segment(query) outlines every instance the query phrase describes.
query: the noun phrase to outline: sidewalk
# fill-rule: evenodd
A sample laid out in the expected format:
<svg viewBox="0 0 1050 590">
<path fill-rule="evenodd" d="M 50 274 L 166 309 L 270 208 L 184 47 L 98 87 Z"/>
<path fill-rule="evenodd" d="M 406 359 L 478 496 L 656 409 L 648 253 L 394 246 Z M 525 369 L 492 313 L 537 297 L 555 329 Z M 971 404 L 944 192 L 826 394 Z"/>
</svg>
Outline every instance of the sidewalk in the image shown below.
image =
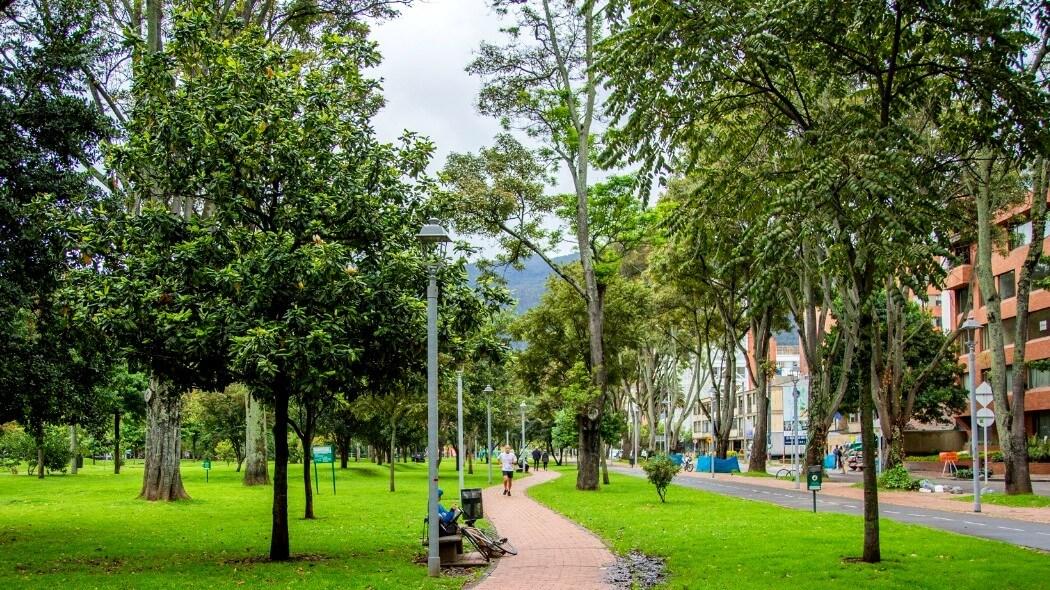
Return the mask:
<svg viewBox="0 0 1050 590">
<path fill-rule="evenodd" d="M 557 478 L 561 473 L 541 470 L 523 479 L 515 479 L 511 497 L 501 496 L 502 484 L 483 490 L 485 518 L 495 526 L 500 536 L 507 537 L 518 550 L 518 556 L 508 556 L 497 560 L 495 568 L 472 588 L 479 590 L 594 590 L 611 588 L 603 581 L 607 570 L 615 561 L 615 557 L 598 538 L 578 525 L 527 497 L 524 491 L 530 487 Z"/>
<path fill-rule="evenodd" d="M 878 496 L 880 503 L 931 509 L 964 514 L 972 514 L 972 504 L 951 499 L 958 496 L 943 494 L 924 494 L 916 492 L 899 492 L 879 490 Z M 1042 508 L 1021 508 L 986 504 L 982 505 L 982 512 L 989 516 L 1046 524 L 1050 524 L 1050 509 Z M 795 490 L 794 482 L 768 478 L 723 474 L 715 474 L 713 479 L 788 490 Z M 863 489 L 853 487 L 853 483 L 844 483 L 824 480 L 820 494 L 855 500 L 863 500 Z M 695 478 L 711 478 L 710 473 L 690 472 L 681 472 L 678 477 Z"/>
</svg>

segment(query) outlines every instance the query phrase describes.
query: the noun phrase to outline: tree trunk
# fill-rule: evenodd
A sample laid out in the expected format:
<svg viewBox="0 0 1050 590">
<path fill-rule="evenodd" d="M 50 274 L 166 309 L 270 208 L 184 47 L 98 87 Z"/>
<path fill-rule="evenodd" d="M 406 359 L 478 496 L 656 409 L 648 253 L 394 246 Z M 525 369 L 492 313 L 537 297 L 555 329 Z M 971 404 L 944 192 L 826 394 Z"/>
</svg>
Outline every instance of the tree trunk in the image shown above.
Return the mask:
<svg viewBox="0 0 1050 590">
<path fill-rule="evenodd" d="M 72 456 L 71 461 L 71 466 L 70 470 L 72 475 L 76 475 L 78 471 L 77 462 L 78 449 L 76 425 L 69 425 L 70 439 L 70 444 Z"/>
<path fill-rule="evenodd" d="M 267 443 L 265 409 L 264 405 L 249 392 L 246 395 L 246 413 L 245 464 L 243 480 L 243 484 L 248 486 L 261 485 L 269 485 Z"/>
<path fill-rule="evenodd" d="M 395 462 L 393 459 L 395 450 L 396 438 L 396 421 L 392 419 L 391 424 L 390 443 L 389 448 L 390 455 L 388 463 L 389 463 L 389 492 L 395 492 Z"/>
<path fill-rule="evenodd" d="M 476 448 L 476 444 L 469 444 L 470 448 L 467 454 L 467 474 L 474 475 L 473 465 L 474 467 L 474 455 Z"/>
<path fill-rule="evenodd" d="M 599 490 L 599 466 L 601 454 L 601 441 L 597 420 L 592 420 L 586 416 L 578 416 L 579 442 L 579 452 L 577 464 L 577 490 Z"/>
<path fill-rule="evenodd" d="M 139 497 L 151 501 L 172 501 L 190 498 L 183 486 L 180 469 L 181 449 L 180 421 L 181 417 L 181 396 L 159 377 L 153 375 L 146 393 L 147 421 L 146 450 L 143 483 Z"/>
<path fill-rule="evenodd" d="M 601 443 L 601 460 L 602 482 L 605 486 L 610 484 L 609 477 L 607 462 L 608 447 L 605 443 Z"/>
<path fill-rule="evenodd" d="M 119 474 L 122 461 L 120 449 L 120 432 L 121 412 L 117 411 L 114 414 L 114 447 L 113 451 L 114 469 L 114 474 Z"/>
<path fill-rule="evenodd" d="M 44 459 L 44 445 L 42 436 L 37 438 L 37 459 L 38 461 L 37 466 L 38 478 L 43 480 L 45 476 Z"/>
<path fill-rule="evenodd" d="M 879 385 L 879 376 L 876 366 L 875 354 L 872 354 L 869 366 L 869 382 L 867 388 L 861 386 L 861 428 L 862 432 L 864 500 L 864 537 L 862 561 L 869 563 L 877 563 L 881 561 L 878 513 L 878 496 L 876 474 L 876 456 L 877 452 L 874 429 L 874 417 L 873 400 L 874 392 Z M 861 334 L 869 340 L 869 346 L 873 346 L 878 334 L 871 324 L 870 311 L 866 310 L 864 312 L 866 326 L 862 326 Z"/>
<path fill-rule="evenodd" d="M 337 437 L 337 445 L 339 449 L 340 457 L 340 469 L 347 469 L 348 465 L 350 450 L 350 438 L 348 437 Z"/>
<path fill-rule="evenodd" d="M 273 487 L 272 522 L 270 551 L 269 556 L 271 561 L 284 561 L 290 558 L 288 518 L 288 480 L 287 476 L 289 452 L 288 447 L 288 411 L 289 393 L 279 385 L 275 395 L 275 419 L 273 430 L 275 445 L 275 463 Z"/>
<path fill-rule="evenodd" d="M 303 446 L 303 465 L 304 487 L 304 498 L 305 502 L 304 513 L 304 519 L 315 519 L 312 482 L 310 467 L 312 462 L 311 449 L 313 434 L 312 418 L 308 409 L 307 411 L 308 416 L 305 424 L 301 425 L 302 431 L 302 435 L 300 439 Z"/>
<path fill-rule="evenodd" d="M 771 324 L 772 308 L 766 306 L 758 321 L 752 321 L 752 332 L 754 336 L 755 364 L 757 370 L 754 373 L 756 384 L 756 420 L 751 455 L 749 462 L 749 472 L 766 473 L 767 462 L 769 395 L 769 380 L 771 367 L 769 363 L 769 341 L 771 337 Z"/>
</svg>

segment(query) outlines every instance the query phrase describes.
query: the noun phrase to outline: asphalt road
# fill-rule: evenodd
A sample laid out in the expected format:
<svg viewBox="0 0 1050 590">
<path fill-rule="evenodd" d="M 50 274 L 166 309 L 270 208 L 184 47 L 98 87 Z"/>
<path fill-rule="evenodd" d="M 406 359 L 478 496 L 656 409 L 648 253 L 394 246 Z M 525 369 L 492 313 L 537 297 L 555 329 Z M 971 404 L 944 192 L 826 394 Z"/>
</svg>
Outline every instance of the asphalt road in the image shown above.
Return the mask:
<svg viewBox="0 0 1050 590">
<path fill-rule="evenodd" d="M 1050 525 L 990 517 L 977 513 L 968 514 L 933 510 L 880 503 L 880 517 L 896 521 L 921 525 L 967 535 L 996 540 L 1050 552 Z M 812 493 L 804 490 L 798 491 L 698 477 L 676 477 L 673 484 L 746 499 L 768 502 L 789 508 L 812 511 Z M 817 496 L 817 512 L 834 512 L 860 516 L 864 513 L 861 501 L 831 496 L 822 497 L 818 491 Z M 644 477 L 644 473 L 639 470 L 609 466 L 611 470 L 628 475 Z"/>
</svg>

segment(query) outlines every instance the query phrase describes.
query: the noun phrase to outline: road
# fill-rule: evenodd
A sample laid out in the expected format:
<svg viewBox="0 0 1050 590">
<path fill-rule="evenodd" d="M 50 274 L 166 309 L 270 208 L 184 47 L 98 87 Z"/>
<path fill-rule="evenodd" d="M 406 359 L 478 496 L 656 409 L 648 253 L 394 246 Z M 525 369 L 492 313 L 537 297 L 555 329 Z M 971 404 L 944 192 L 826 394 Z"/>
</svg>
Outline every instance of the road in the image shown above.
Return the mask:
<svg viewBox="0 0 1050 590">
<path fill-rule="evenodd" d="M 982 514 L 965 514 L 880 503 L 880 517 L 905 523 L 921 525 L 967 535 L 995 540 L 1050 552 L 1050 525 L 989 517 Z M 767 502 L 794 509 L 812 510 L 812 492 L 779 489 L 745 483 L 730 482 L 699 477 L 688 477 L 678 476 L 673 482 L 678 485 L 741 498 Z M 825 500 L 818 491 L 817 510 L 823 512 L 834 512 L 860 516 L 864 513 L 861 501 L 829 496 Z M 610 466 L 610 470 L 627 475 L 644 477 L 644 473 L 638 470 Z"/>
</svg>

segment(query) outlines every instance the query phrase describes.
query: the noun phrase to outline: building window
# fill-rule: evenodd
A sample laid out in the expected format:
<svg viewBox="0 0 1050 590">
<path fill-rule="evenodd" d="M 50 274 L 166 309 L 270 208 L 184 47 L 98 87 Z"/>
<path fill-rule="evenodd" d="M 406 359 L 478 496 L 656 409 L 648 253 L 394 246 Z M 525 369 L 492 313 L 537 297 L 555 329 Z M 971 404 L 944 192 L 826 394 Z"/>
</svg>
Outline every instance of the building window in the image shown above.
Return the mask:
<svg viewBox="0 0 1050 590">
<path fill-rule="evenodd" d="M 1035 433 L 1038 438 L 1041 438 L 1050 436 L 1050 412 L 1044 412 L 1039 412 L 1035 414 L 1034 419 Z"/>
<path fill-rule="evenodd" d="M 969 285 L 966 285 L 954 291 L 955 295 L 955 308 L 958 314 L 967 314 L 971 310 L 972 300 L 971 291 Z"/>
<path fill-rule="evenodd" d="M 1028 340 L 1050 336 L 1050 308 L 1036 311 L 1030 313 L 1028 319 Z"/>
<path fill-rule="evenodd" d="M 953 266 L 958 265 L 965 265 L 970 264 L 970 244 L 961 244 L 952 248 L 951 255 L 948 262 Z"/>
<path fill-rule="evenodd" d="M 1028 388 L 1046 387 L 1050 387 L 1050 370 L 1044 369 L 1038 369 L 1030 368 L 1028 376 Z"/>
<path fill-rule="evenodd" d="M 1030 221 L 1013 226 L 1010 230 L 1010 235 L 1009 244 L 1011 250 L 1028 245 L 1032 240 L 1032 225 Z"/>
<path fill-rule="evenodd" d="M 1000 298 L 1005 299 L 1011 298 L 1016 296 L 1016 290 L 1015 271 L 1011 270 L 997 276 L 997 285 Z"/>
<path fill-rule="evenodd" d="M 1041 259 L 1036 265 L 1032 273 L 1032 290 L 1042 288 L 1039 284 L 1040 281 L 1050 275 L 1050 264 Z"/>
<path fill-rule="evenodd" d="M 1006 388 L 1007 392 L 1012 391 L 1013 383 L 1013 374 L 1012 365 L 1007 365 L 1006 370 Z M 980 380 L 983 382 L 990 382 L 991 376 L 990 369 L 982 369 L 980 376 Z"/>
<path fill-rule="evenodd" d="M 1015 343 L 1016 327 L 1016 318 L 1007 318 L 1002 321 L 1002 327 L 1004 346 L 1010 346 Z M 991 348 L 990 335 L 990 331 L 987 325 L 983 325 L 980 329 L 983 349 L 987 350 Z M 1035 338 L 1030 329 L 1029 339 Z M 1031 315 L 1029 324 L 1031 327 Z"/>
</svg>

